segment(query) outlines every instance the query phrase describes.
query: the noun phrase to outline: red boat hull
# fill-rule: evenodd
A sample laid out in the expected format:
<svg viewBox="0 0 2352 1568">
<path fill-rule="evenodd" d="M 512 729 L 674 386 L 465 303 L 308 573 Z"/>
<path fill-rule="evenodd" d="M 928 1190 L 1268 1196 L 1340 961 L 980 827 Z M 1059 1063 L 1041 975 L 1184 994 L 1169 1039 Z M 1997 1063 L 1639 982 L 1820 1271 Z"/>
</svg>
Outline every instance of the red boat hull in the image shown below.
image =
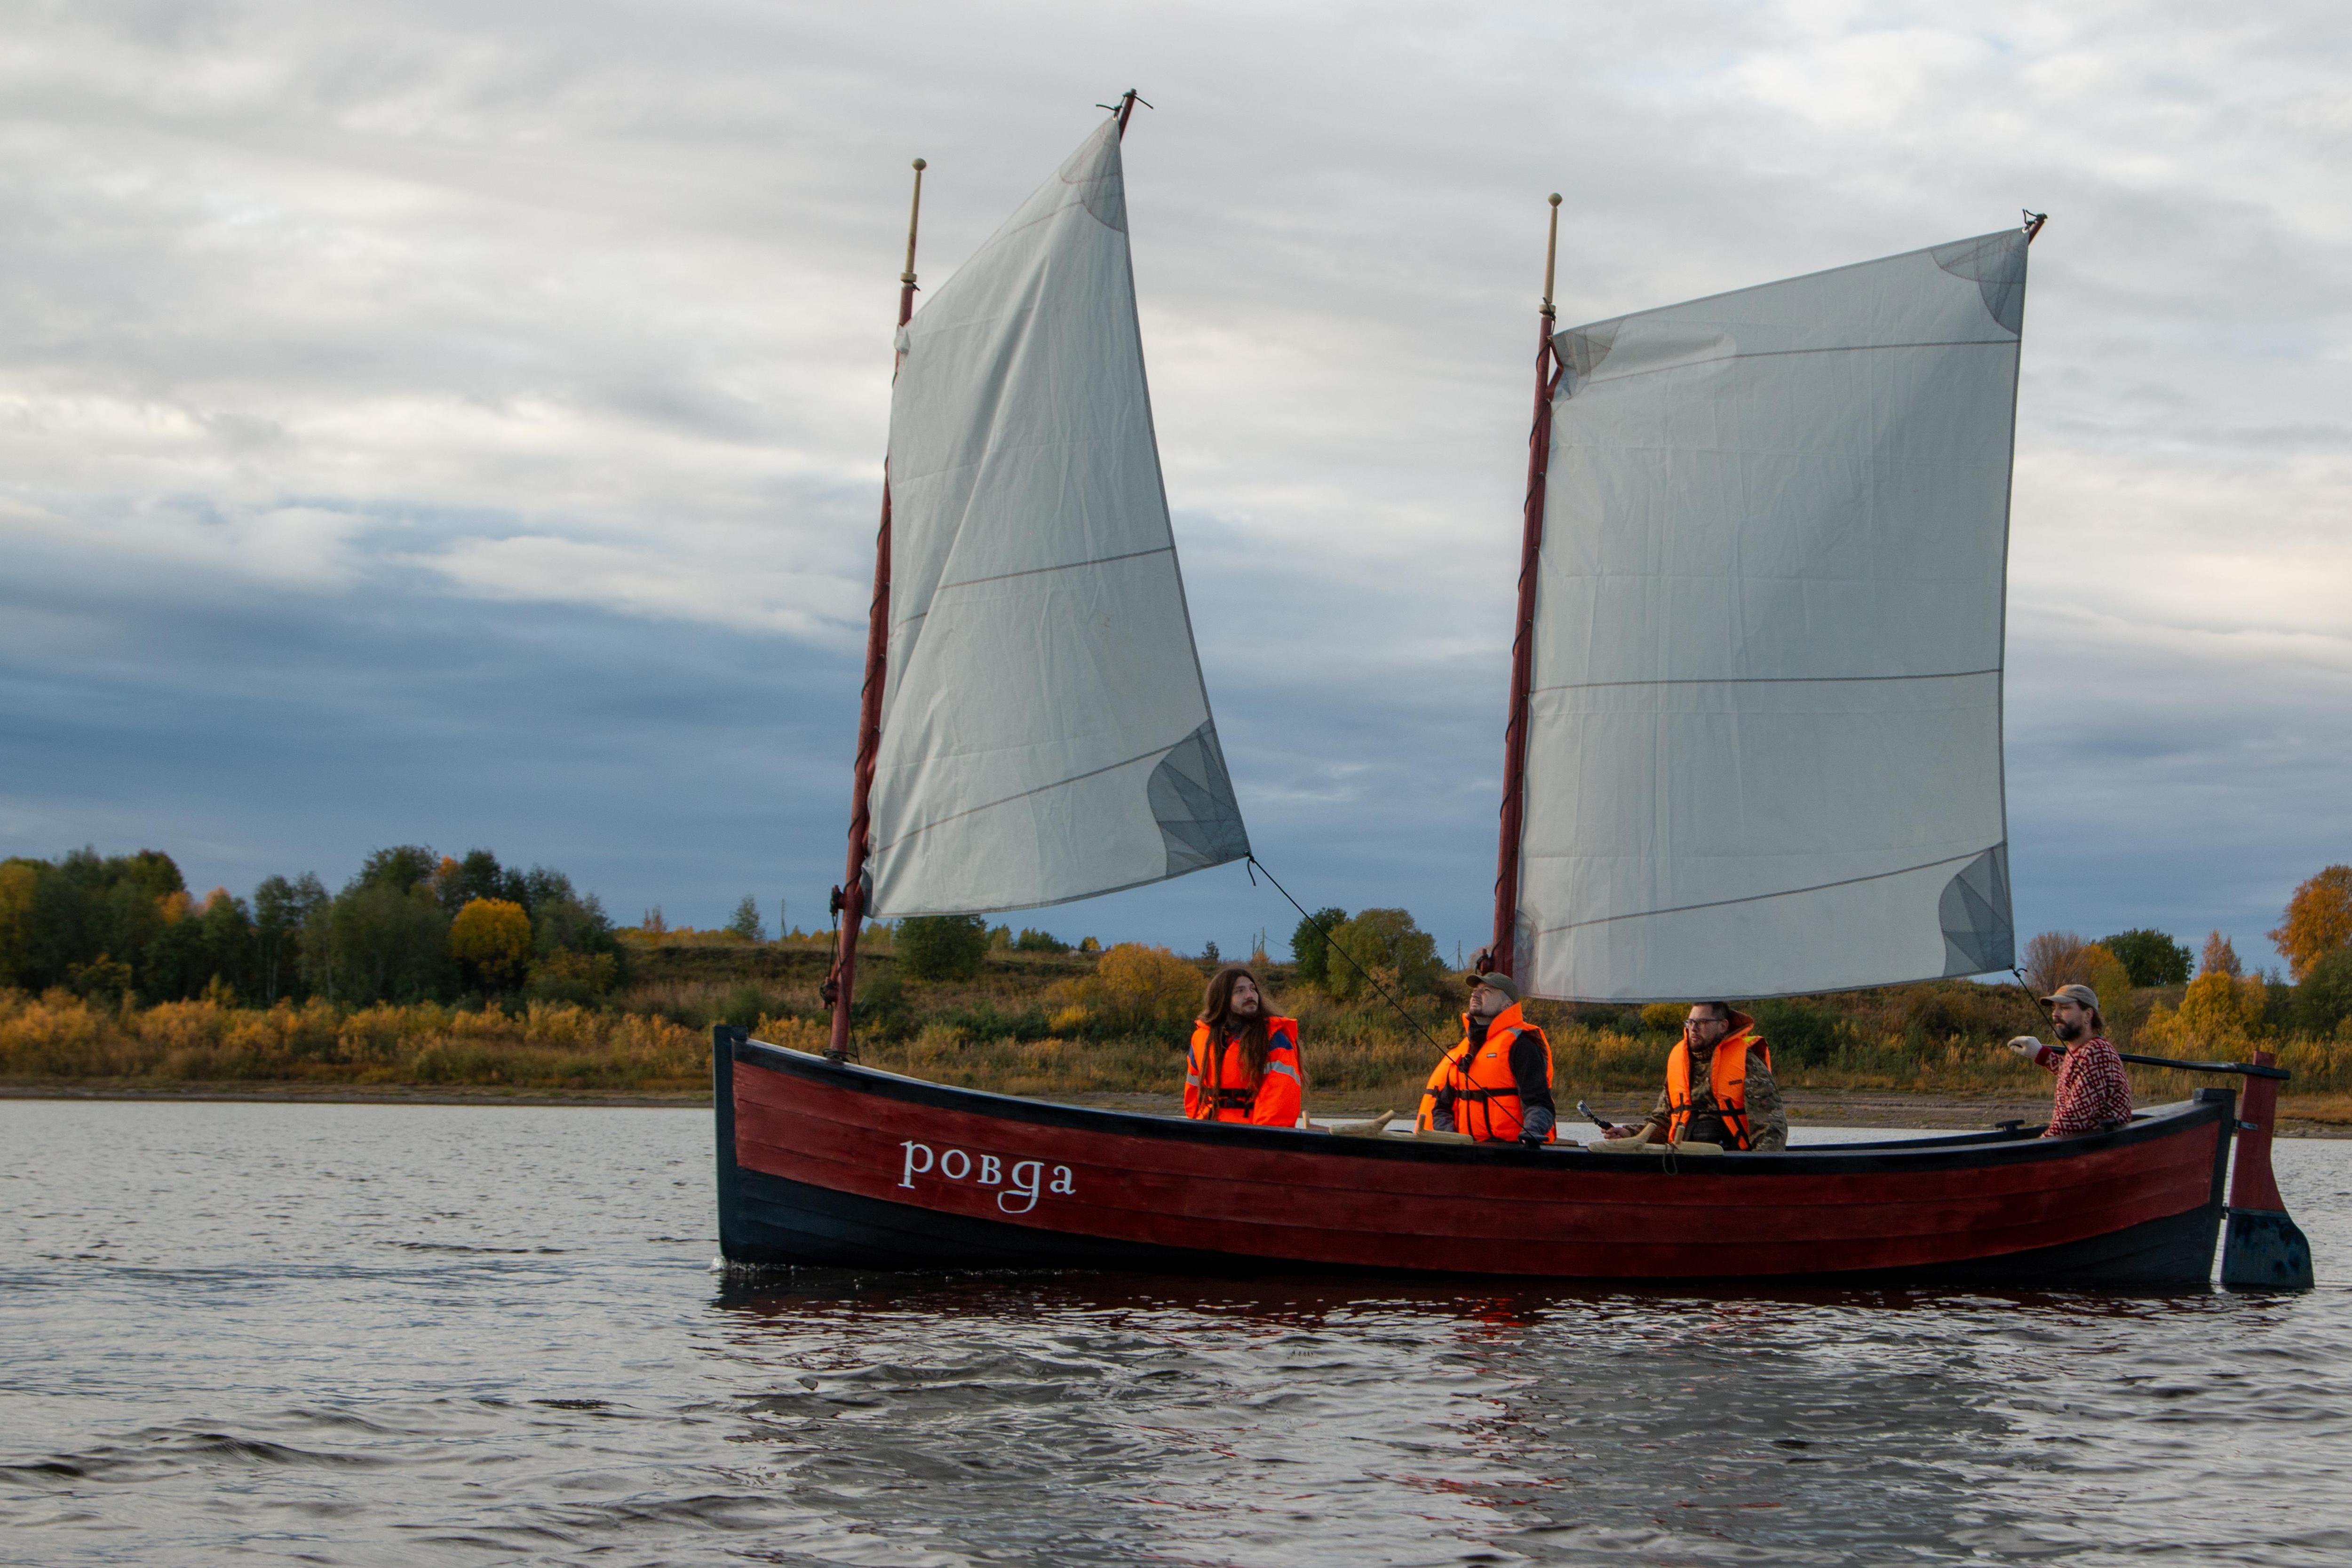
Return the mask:
<svg viewBox="0 0 2352 1568">
<path fill-rule="evenodd" d="M 1631 1281 L 1898 1277 L 2139 1290 L 2200 1285 L 2210 1279 L 2235 1099 L 2226 1089 L 2148 1113 L 2115 1133 L 2045 1141 L 2021 1131 L 1701 1159 L 1429 1143 L 1211 1124 L 1036 1103 L 901 1078 L 740 1039 L 716 1053 L 721 1250 L 733 1262 L 880 1268 L 1115 1267 L 1161 1269 L 1403 1270 Z"/>
</svg>

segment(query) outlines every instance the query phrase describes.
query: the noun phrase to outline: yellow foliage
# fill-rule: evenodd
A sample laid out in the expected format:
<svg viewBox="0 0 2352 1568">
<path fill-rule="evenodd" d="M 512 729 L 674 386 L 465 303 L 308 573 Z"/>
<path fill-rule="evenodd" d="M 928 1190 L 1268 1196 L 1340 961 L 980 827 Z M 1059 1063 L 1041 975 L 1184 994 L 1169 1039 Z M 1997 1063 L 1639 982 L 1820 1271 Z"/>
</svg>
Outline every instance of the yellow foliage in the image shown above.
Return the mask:
<svg viewBox="0 0 2352 1568">
<path fill-rule="evenodd" d="M 2078 961 L 2084 983 L 2089 985 L 2098 998 L 2112 1038 L 2124 1028 L 2123 1010 L 2132 989 L 2128 970 L 2111 950 L 2101 944 L 2091 944 L 2084 948 Z"/>
<path fill-rule="evenodd" d="M 1685 1004 L 1660 1002 L 1644 1005 L 1641 1009 L 1640 1016 L 1644 1030 L 1664 1032 L 1678 1032 L 1690 1009 Z"/>
<path fill-rule="evenodd" d="M 2177 1012 L 2158 1004 L 2142 1030 L 2144 1040 L 2170 1051 L 2229 1059 L 2242 1057 L 2261 1023 L 2267 1002 L 2267 988 L 2259 976 L 2239 979 L 2220 969 L 2209 970 L 2191 982 Z"/>
<path fill-rule="evenodd" d="M 1198 968 L 1164 947 L 1123 942 L 1105 951 L 1091 975 L 1053 986 L 1047 998 L 1059 1006 L 1057 1019 L 1076 1009 L 1081 1019 L 1090 1018 L 1124 1025 L 1168 1024 L 1180 1026 L 1192 1021 L 1202 999 L 1205 981 Z"/>
<path fill-rule="evenodd" d="M 488 983 L 499 987 L 511 984 L 520 978 L 531 950 L 531 929 L 529 916 L 520 904 L 508 900 L 476 898 L 467 904 L 451 923 L 448 939 L 451 957 L 476 967 Z"/>
<path fill-rule="evenodd" d="M 175 923 L 188 915 L 192 905 L 190 895 L 185 891 L 175 891 L 155 898 L 155 902 L 164 922 L 168 925 Z"/>
<path fill-rule="evenodd" d="M 768 1043 L 813 1054 L 821 1054 L 829 1047 L 831 1031 L 826 1022 L 796 1017 L 777 1018 L 762 1015 L 751 1031 L 751 1038 Z"/>
<path fill-rule="evenodd" d="M 2352 866 L 2331 865 L 2299 885 L 2288 903 L 2282 926 L 2267 934 L 2287 959 L 2292 978 L 2299 983 L 2320 959 L 2352 944 Z"/>
</svg>

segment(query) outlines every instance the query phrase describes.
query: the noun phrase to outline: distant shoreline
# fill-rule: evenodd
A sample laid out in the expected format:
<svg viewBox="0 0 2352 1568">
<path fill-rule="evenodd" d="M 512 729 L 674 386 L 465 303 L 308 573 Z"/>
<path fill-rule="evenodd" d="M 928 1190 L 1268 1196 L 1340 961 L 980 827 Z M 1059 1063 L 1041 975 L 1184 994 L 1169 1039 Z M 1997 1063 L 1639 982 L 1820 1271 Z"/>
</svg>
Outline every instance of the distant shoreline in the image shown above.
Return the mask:
<svg viewBox="0 0 2352 1568">
<path fill-rule="evenodd" d="M 233 1086 L 16 1082 L 0 1084 L 0 1100 L 73 1102 L 79 1101 L 237 1103 L 280 1103 L 704 1109 L 711 1103 L 707 1091 L 562 1091 L 387 1084 L 373 1085 L 255 1082 Z M 1784 1090 L 1793 1122 L 1803 1125 L 1922 1130 L 1985 1129 L 2014 1117 L 2031 1124 L 2046 1117 L 2049 1102 L 1896 1091 Z M 2352 1106 L 2333 1096 L 2305 1107 L 2289 1102 L 2277 1131 L 2284 1137 L 2352 1138 Z M 1078 1093 L 1054 1097 L 1060 1103 L 1139 1113 L 1172 1113 L 1177 1098 L 1173 1094 Z M 1409 1115 L 1412 1106 L 1334 1095 L 1309 1107 L 1317 1118 L 1368 1115 L 1388 1108 Z M 1647 1108 L 1624 1095 L 1607 1095 L 1597 1107 L 1605 1114 L 1628 1119 Z"/>
</svg>

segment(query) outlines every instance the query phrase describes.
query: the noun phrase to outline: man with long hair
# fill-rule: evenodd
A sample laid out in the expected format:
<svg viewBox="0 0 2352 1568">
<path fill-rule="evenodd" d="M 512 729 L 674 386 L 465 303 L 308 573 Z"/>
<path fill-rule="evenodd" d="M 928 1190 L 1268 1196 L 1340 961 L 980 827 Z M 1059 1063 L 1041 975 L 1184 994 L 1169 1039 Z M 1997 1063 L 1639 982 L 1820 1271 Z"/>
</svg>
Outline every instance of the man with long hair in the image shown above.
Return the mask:
<svg viewBox="0 0 2352 1568">
<path fill-rule="evenodd" d="M 1255 977 L 1244 966 L 1226 966 L 1211 977 L 1192 1040 L 1184 1091 L 1184 1109 L 1188 1118 L 1288 1127 L 1299 1124 L 1303 1105 L 1303 1079 L 1299 1066 L 1297 1022 L 1295 1019 L 1272 1015 Z"/>
<path fill-rule="evenodd" d="M 2052 1120 L 2042 1136 L 2053 1137 L 2097 1132 L 2127 1124 L 2132 1114 L 2129 1084 L 2118 1052 L 2104 1033 L 2104 1019 L 2095 990 L 2080 983 L 2064 985 L 2044 999 L 2061 1045 L 2053 1049 L 2032 1036 L 2015 1037 L 2009 1043 L 2011 1050 L 2057 1075 Z"/>
</svg>

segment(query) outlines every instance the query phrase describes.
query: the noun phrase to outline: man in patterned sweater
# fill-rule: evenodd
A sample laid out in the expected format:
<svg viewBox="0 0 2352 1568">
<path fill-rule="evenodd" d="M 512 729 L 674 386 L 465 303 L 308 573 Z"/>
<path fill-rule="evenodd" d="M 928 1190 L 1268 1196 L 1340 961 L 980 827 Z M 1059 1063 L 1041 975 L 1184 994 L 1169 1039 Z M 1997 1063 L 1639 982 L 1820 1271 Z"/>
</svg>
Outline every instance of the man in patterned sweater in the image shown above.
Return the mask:
<svg viewBox="0 0 2352 1568">
<path fill-rule="evenodd" d="M 2104 1036 L 2104 1021 L 2095 991 L 2084 984 L 2068 984 L 2047 998 L 2054 1030 L 2063 1045 L 2054 1049 L 2028 1035 L 2011 1040 L 2009 1048 L 2057 1075 L 2052 1120 L 2042 1136 L 2053 1137 L 2098 1132 L 2126 1124 L 2132 1114 L 2128 1082 L 2117 1051 Z"/>
</svg>

